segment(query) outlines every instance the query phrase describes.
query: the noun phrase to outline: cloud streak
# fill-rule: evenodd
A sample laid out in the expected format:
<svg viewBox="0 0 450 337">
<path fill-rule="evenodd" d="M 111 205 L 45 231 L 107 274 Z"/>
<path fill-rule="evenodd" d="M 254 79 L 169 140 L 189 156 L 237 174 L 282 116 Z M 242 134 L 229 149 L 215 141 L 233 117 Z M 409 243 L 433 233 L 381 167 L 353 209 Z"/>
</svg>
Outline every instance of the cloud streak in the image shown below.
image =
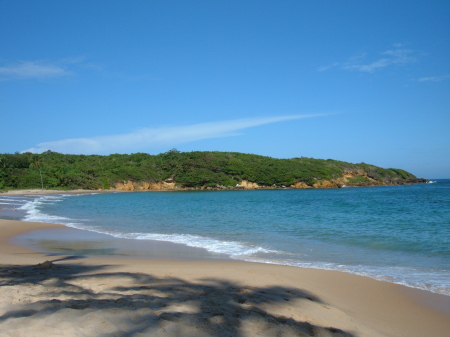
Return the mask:
<svg viewBox="0 0 450 337">
<path fill-rule="evenodd" d="M 326 66 L 322 66 L 318 68 L 318 71 L 323 72 L 336 67 L 344 70 L 355 71 L 366 73 L 374 73 L 390 66 L 399 66 L 415 62 L 414 51 L 407 49 L 403 49 L 400 44 L 396 44 L 393 49 L 387 50 L 381 53 L 381 57 L 371 62 L 365 62 L 366 55 L 364 54 L 357 55 L 348 61 L 343 63 L 336 63 Z"/>
<path fill-rule="evenodd" d="M 444 81 L 450 79 L 450 75 L 446 75 L 442 76 L 439 76 L 423 77 L 419 79 L 418 78 L 418 82 L 439 82 Z"/>
<path fill-rule="evenodd" d="M 237 131 L 249 128 L 280 122 L 323 116 L 328 114 L 310 114 L 308 115 L 298 115 L 271 117 L 249 118 L 197 124 L 185 126 L 180 126 L 153 128 L 145 128 L 132 132 L 124 134 L 86 138 L 78 138 L 40 143 L 36 147 L 25 150 L 23 152 L 41 153 L 48 150 L 68 154 L 96 154 L 127 153 L 145 151 L 159 146 L 172 147 L 180 144 L 202 140 L 206 139 L 228 137 L 238 135 Z"/>
<path fill-rule="evenodd" d="M 45 63 L 37 61 L 24 61 L 18 63 L 7 65 L 0 67 L 0 79 L 6 80 L 19 79 L 46 79 L 59 77 L 68 76 L 73 73 L 61 65 L 57 64 Z"/>
</svg>

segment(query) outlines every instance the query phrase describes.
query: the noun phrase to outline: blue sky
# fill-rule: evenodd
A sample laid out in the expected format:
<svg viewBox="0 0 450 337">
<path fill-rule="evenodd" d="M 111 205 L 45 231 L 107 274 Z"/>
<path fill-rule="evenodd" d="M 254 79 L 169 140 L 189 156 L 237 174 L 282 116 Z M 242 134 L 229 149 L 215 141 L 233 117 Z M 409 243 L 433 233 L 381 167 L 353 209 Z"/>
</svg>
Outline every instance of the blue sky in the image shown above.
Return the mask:
<svg viewBox="0 0 450 337">
<path fill-rule="evenodd" d="M 181 151 L 233 151 L 271 156 L 276 158 L 309 157 L 369 163 L 384 167 L 402 168 L 420 177 L 433 178 L 450 178 L 450 19 L 450 1 L 100 1 L 0 1 L 0 153 L 52 150 L 63 153 L 103 154 L 145 152 L 155 154 L 175 148 Z"/>
</svg>

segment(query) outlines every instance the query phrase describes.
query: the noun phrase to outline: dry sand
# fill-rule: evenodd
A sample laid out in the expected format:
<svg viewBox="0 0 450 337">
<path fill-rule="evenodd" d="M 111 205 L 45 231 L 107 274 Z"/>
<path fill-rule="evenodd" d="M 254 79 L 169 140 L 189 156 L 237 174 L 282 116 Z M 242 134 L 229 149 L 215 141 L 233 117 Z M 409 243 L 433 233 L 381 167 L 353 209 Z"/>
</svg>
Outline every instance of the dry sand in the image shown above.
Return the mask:
<svg viewBox="0 0 450 337">
<path fill-rule="evenodd" d="M 56 227 L 60 225 L 4 220 L 0 220 L 0 336 L 196 336 L 450 336 L 450 297 L 339 272 L 243 262 L 177 261 L 89 258 L 44 255 L 9 243 L 10 237 L 35 229 Z"/>
<path fill-rule="evenodd" d="M 20 189 L 16 190 L 0 191 L 0 195 L 37 195 L 60 194 L 81 194 L 104 193 L 114 193 L 123 192 L 125 191 L 115 189 L 103 190 L 104 189 L 96 190 L 79 189 L 75 190 L 63 190 L 33 189 Z"/>
</svg>

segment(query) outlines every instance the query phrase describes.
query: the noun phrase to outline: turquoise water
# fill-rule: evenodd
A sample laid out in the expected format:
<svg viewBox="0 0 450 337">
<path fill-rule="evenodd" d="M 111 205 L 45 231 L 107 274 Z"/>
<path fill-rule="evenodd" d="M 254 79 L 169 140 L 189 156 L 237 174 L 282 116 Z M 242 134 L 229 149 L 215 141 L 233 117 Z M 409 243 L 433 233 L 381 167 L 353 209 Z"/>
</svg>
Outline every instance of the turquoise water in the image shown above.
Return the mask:
<svg viewBox="0 0 450 337">
<path fill-rule="evenodd" d="M 151 244 L 152 240 L 167 241 L 205 249 L 214 253 L 224 254 L 234 259 L 345 271 L 450 295 L 450 180 L 440 180 L 435 183 L 406 186 L 309 190 L 212 191 L 196 192 L 149 192 L 46 196 L 22 197 L 20 208 L 26 212 L 24 220 L 62 223 L 68 226 L 98 232 Z"/>
</svg>

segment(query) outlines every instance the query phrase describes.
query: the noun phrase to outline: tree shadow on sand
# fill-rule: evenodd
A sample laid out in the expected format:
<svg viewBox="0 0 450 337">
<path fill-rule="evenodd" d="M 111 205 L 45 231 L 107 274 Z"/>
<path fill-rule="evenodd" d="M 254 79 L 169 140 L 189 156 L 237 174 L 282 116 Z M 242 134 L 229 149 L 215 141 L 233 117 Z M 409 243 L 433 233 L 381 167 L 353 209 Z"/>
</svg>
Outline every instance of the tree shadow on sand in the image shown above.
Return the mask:
<svg viewBox="0 0 450 337">
<path fill-rule="evenodd" d="M 106 265 L 85 265 L 63 262 L 80 257 L 69 257 L 34 266 L 16 266 L 6 265 L 0 266 L 0 301 L 3 307 L 0 313 L 0 331 L 9 332 L 15 336 L 30 335 L 30 329 L 39 328 L 46 336 L 56 335 L 63 329 L 77 331 L 76 335 L 91 336 L 242 336 L 353 336 L 335 327 L 317 326 L 301 320 L 298 315 L 293 318 L 289 311 L 290 304 L 298 308 L 313 303 L 319 306 L 326 306 L 317 298 L 303 290 L 280 287 L 265 287 L 251 288 L 223 279 L 204 279 L 193 282 L 171 277 L 158 278 L 148 274 L 138 273 L 108 272 Z M 26 303 L 19 302 L 12 292 L 21 291 L 21 297 Z"/>
</svg>

